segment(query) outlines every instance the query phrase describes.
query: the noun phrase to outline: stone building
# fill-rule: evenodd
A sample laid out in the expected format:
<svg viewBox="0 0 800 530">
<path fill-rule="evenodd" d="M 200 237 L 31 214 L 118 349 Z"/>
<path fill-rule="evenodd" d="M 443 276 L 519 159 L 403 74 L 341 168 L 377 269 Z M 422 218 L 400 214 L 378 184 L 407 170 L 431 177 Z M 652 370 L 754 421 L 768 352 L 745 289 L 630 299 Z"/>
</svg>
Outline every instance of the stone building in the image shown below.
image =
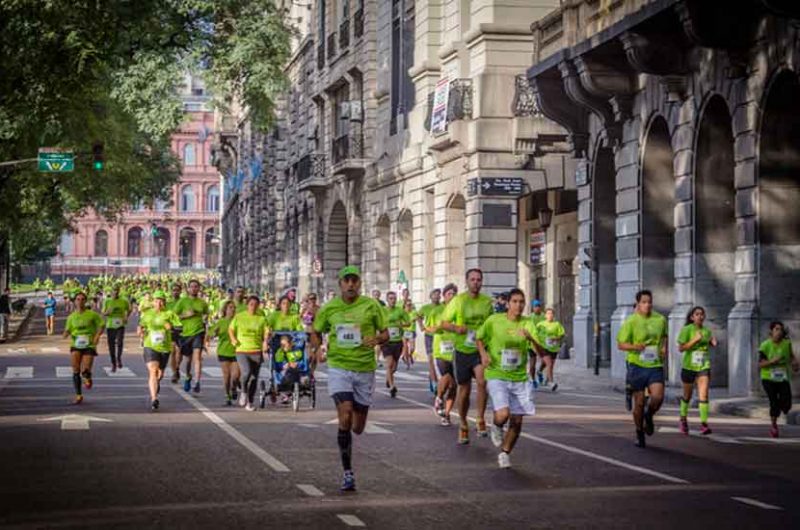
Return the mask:
<svg viewBox="0 0 800 530">
<path fill-rule="evenodd" d="M 568 131 L 571 149 L 578 162 L 577 180 L 578 200 L 579 283 L 574 328 L 577 362 L 585 367 L 591 363 L 593 317 L 611 327 L 604 339 L 612 341 L 624 318 L 631 314 L 635 292 L 644 287 L 654 291 L 656 308 L 670 317 L 670 381 L 679 382 L 679 360 L 675 340 L 691 306 L 703 305 L 720 344 L 713 354 L 712 384 L 727 387 L 730 395 L 745 395 L 757 388 L 757 350 L 771 320 L 780 319 L 795 329 L 800 322 L 800 224 L 798 164 L 800 160 L 799 3 L 776 0 L 713 2 L 697 0 L 633 0 L 613 2 L 587 0 L 568 2 L 533 25 L 536 53 L 528 74 L 542 112 Z M 624 376 L 624 357 L 613 348 L 611 363 L 613 377 Z M 597 265 L 597 278 L 588 264 L 587 248 Z"/>
</svg>

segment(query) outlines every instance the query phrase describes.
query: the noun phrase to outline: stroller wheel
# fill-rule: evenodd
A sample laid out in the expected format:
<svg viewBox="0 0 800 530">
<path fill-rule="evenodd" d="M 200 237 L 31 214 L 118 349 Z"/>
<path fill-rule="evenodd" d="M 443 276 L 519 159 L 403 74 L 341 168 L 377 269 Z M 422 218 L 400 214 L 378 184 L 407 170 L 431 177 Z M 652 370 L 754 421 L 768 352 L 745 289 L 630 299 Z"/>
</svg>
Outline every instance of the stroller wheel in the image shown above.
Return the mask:
<svg viewBox="0 0 800 530">
<path fill-rule="evenodd" d="M 294 383 L 293 387 L 292 400 L 292 407 L 294 412 L 298 412 L 299 408 L 300 396 L 300 390 L 299 383 Z"/>
</svg>

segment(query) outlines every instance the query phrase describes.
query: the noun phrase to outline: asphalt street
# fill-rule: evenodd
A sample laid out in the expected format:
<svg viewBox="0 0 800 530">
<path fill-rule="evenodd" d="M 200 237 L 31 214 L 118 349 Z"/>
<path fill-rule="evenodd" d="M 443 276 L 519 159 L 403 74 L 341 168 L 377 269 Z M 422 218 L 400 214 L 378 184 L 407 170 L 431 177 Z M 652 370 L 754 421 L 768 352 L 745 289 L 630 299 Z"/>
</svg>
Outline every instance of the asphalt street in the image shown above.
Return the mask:
<svg viewBox="0 0 800 530">
<path fill-rule="evenodd" d="M 537 415 L 525 421 L 523 436 L 511 456 L 513 469 L 498 470 L 495 447 L 472 432 L 470 446 L 456 445 L 456 427 L 441 427 L 432 411 L 424 365 L 398 371 L 399 397 L 391 399 L 382 384 L 381 372 L 366 434 L 355 438 L 354 456 L 358 493 L 339 493 L 341 470 L 336 442 L 335 409 L 326 394 L 324 368 L 319 373 L 318 404 L 314 411 L 304 402 L 298 414 L 279 404 L 254 412 L 225 406 L 217 360 L 209 355 L 201 393 L 188 393 L 164 380 L 160 411 L 150 413 L 146 387 L 146 372 L 132 324 L 126 339 L 125 370 L 111 375 L 104 340 L 94 368 L 95 384 L 81 406 L 73 406 L 66 339 L 46 336 L 38 314 L 24 340 L 0 347 L 0 506 L 1 528 L 255 528 L 461 528 L 791 528 L 800 518 L 800 428 L 786 425 L 779 440 L 770 440 L 764 421 L 712 415 L 712 437 L 684 436 L 677 432 L 677 405 L 668 404 L 656 420 L 658 431 L 644 451 L 634 447 L 632 425 L 619 394 L 591 394 L 568 388 L 536 394 Z"/>
</svg>

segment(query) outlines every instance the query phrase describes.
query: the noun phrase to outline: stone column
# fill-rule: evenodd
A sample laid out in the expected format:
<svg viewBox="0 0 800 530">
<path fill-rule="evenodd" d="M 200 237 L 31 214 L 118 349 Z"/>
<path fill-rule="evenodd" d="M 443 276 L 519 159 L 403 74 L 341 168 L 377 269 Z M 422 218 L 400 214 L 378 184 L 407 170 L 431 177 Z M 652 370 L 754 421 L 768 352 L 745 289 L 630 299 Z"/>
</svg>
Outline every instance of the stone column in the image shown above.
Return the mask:
<svg viewBox="0 0 800 530">
<path fill-rule="evenodd" d="M 593 216 L 592 211 L 592 184 L 588 179 L 576 177 L 578 200 L 578 253 L 575 259 L 578 267 L 578 274 L 576 288 L 576 310 L 573 321 L 574 361 L 577 367 L 586 368 L 592 366 L 594 351 L 592 292 L 593 278 L 592 271 L 583 265 L 586 250 L 592 247 L 593 236 L 592 231 Z M 586 170 L 582 171 L 582 176 L 588 172 L 589 161 L 584 159 Z"/>
</svg>

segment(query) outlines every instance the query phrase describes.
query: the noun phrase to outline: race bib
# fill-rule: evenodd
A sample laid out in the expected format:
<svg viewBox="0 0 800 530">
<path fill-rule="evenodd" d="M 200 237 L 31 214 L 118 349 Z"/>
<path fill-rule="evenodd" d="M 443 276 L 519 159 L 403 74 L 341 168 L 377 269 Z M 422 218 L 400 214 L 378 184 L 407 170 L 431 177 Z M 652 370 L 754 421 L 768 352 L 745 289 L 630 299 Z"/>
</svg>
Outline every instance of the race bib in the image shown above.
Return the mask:
<svg viewBox="0 0 800 530">
<path fill-rule="evenodd" d="M 451 355 L 454 353 L 455 349 L 454 343 L 451 341 L 442 341 L 440 344 L 440 351 L 442 354 Z"/>
<path fill-rule="evenodd" d="M 771 379 L 774 381 L 783 381 L 787 379 L 787 371 L 783 368 L 772 368 L 770 372 Z"/>
<path fill-rule="evenodd" d="M 514 370 L 518 368 L 521 360 L 521 354 L 519 350 L 511 349 L 505 349 L 501 351 L 501 368 L 504 370 Z"/>
<path fill-rule="evenodd" d="M 547 348 L 554 348 L 558 347 L 560 343 L 560 339 L 557 337 L 548 337 L 545 342 Z"/>
<path fill-rule="evenodd" d="M 412 331 L 405 331 L 404 334 L 404 338 L 407 340 L 414 340 L 415 336 L 414 332 Z"/>
<path fill-rule="evenodd" d="M 400 328 L 396 327 L 390 327 L 388 328 L 389 334 L 389 339 L 392 340 L 396 340 L 400 338 L 401 336 L 400 332 Z"/>
<path fill-rule="evenodd" d="M 90 341 L 88 336 L 84 335 L 80 335 L 75 337 L 75 347 L 78 348 L 85 348 L 89 347 Z"/>
<path fill-rule="evenodd" d="M 123 325 L 122 320 L 121 318 L 112 318 L 111 321 L 111 327 L 114 328 L 118 328 L 122 326 Z"/>
<path fill-rule="evenodd" d="M 160 346 L 164 344 L 165 336 L 164 331 L 150 331 L 150 339 L 151 343 L 155 346 Z"/>
<path fill-rule="evenodd" d="M 473 330 L 468 330 L 466 336 L 466 338 L 464 342 L 465 346 L 474 347 L 476 346 L 476 332 Z"/>
<path fill-rule="evenodd" d="M 705 352 L 701 351 L 693 351 L 692 354 L 691 362 L 693 366 L 702 366 L 705 362 Z"/>
<path fill-rule="evenodd" d="M 355 348 L 361 345 L 362 341 L 360 327 L 356 324 L 338 324 L 336 327 L 336 336 L 338 345 L 343 348 Z"/>
<path fill-rule="evenodd" d="M 651 363 L 656 362 L 659 358 L 656 346 L 647 346 L 639 355 L 639 361 L 646 363 Z"/>
</svg>

